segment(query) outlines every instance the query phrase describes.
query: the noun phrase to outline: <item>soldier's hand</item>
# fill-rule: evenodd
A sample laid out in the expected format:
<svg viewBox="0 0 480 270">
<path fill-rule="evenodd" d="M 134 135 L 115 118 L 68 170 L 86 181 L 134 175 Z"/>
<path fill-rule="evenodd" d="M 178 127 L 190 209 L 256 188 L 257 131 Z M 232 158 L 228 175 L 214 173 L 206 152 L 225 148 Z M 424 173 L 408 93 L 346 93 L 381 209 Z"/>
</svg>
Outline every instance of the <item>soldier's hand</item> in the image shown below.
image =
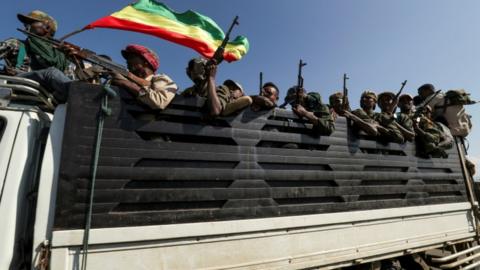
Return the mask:
<svg viewBox="0 0 480 270">
<path fill-rule="evenodd" d="M 60 48 L 62 50 L 69 56 L 74 56 L 78 55 L 80 51 L 78 47 L 75 47 L 70 44 L 68 44 L 64 43 Z"/>
<path fill-rule="evenodd" d="M 5 66 L 4 69 L 4 73 L 9 76 L 13 76 L 17 75 L 17 72 L 15 68 L 13 68 Z"/>
<path fill-rule="evenodd" d="M 112 78 L 112 80 L 126 80 L 128 79 L 119 73 L 117 72 L 110 72 L 110 74 Z"/>
<path fill-rule="evenodd" d="M 349 118 L 353 115 L 350 111 L 346 110 L 342 110 L 336 113 L 340 114 L 338 115 L 345 116 L 347 118 Z"/>
<path fill-rule="evenodd" d="M 300 104 L 293 106 L 292 109 L 295 114 L 298 114 L 296 115 L 300 117 L 300 118 L 305 116 L 307 114 L 307 110 L 301 105 Z"/>
<path fill-rule="evenodd" d="M 216 77 L 217 69 L 218 65 L 217 67 L 215 60 L 212 60 L 212 64 L 208 64 L 206 67 L 206 70 L 209 75 L 210 80 L 211 79 L 215 79 Z"/>
<path fill-rule="evenodd" d="M 377 125 L 377 129 L 379 133 L 384 133 L 382 134 L 388 133 L 388 129 L 387 129 L 384 127 L 380 125 Z"/>
</svg>

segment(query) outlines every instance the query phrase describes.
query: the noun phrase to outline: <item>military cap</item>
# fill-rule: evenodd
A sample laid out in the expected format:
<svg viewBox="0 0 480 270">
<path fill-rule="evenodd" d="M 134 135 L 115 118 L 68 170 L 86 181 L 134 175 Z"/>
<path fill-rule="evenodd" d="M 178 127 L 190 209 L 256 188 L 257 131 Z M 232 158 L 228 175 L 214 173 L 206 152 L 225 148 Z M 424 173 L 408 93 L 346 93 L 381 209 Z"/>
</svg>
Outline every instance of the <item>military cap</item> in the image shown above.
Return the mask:
<svg viewBox="0 0 480 270">
<path fill-rule="evenodd" d="M 122 55 L 125 59 L 127 59 L 129 55 L 134 54 L 138 55 L 145 59 L 149 64 L 155 72 L 159 67 L 160 63 L 159 62 L 159 58 L 156 53 L 152 50 L 144 46 L 136 44 L 129 44 L 125 49 L 121 51 Z"/>
<path fill-rule="evenodd" d="M 339 99 L 343 99 L 343 93 L 341 92 L 337 92 L 329 96 L 329 102 L 330 106 L 333 106 L 335 101 L 335 100 Z"/>
<path fill-rule="evenodd" d="M 17 17 L 22 23 L 27 24 L 31 24 L 35 22 L 42 22 L 48 25 L 51 32 L 53 34 L 57 31 L 58 25 L 55 19 L 46 13 L 42 11 L 38 10 L 35 10 L 26 15 L 21 14 L 17 14 Z"/>
<path fill-rule="evenodd" d="M 382 99 L 382 97 L 387 96 L 388 96 L 392 99 L 395 99 L 395 95 L 396 97 L 395 93 L 387 91 L 385 92 L 383 92 L 378 95 L 378 100 Z"/>
<path fill-rule="evenodd" d="M 278 87 L 272 82 L 267 82 L 261 87 L 263 88 L 268 87 L 272 87 L 276 89 L 277 95 L 278 96 L 280 95 L 280 91 Z"/>
<path fill-rule="evenodd" d="M 435 92 L 435 88 L 433 84 L 427 83 L 428 84 L 424 84 L 417 89 L 418 93 L 422 92 L 423 91 L 428 90 L 432 92 Z"/>
<path fill-rule="evenodd" d="M 231 88 L 236 88 L 238 89 L 243 93 L 244 91 L 242 86 L 237 82 L 233 80 L 229 79 L 228 79 L 224 81 L 223 85 L 227 86 L 230 90 Z"/>
<path fill-rule="evenodd" d="M 411 100 L 413 100 L 413 97 L 409 94 L 403 94 L 399 97 L 399 101 L 406 99 Z"/>
<path fill-rule="evenodd" d="M 377 101 L 377 97 L 375 93 L 372 91 L 367 90 L 363 92 L 361 96 L 361 98 L 365 97 L 369 97 L 375 100 L 376 101 Z"/>
</svg>

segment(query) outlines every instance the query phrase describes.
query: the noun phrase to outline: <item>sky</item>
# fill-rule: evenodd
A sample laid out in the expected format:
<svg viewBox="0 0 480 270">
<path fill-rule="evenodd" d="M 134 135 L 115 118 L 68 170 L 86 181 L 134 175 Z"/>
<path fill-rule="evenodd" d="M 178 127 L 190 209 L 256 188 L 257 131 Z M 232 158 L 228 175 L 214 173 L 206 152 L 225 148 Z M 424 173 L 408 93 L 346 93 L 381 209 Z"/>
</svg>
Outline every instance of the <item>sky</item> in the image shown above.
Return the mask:
<svg viewBox="0 0 480 270">
<path fill-rule="evenodd" d="M 415 0 L 388 1 L 378 0 L 289 0 L 246 0 L 240 1 L 218 0 L 166 0 L 162 2 L 179 13 L 191 9 L 211 18 L 225 30 L 229 26 L 235 15 L 239 16 L 240 25 L 233 30 L 232 36 L 243 35 L 249 39 L 250 51 L 238 62 L 220 64 L 216 79 L 220 83 L 229 78 L 240 82 L 248 94 L 258 94 L 259 72 L 264 72 L 264 81 L 273 81 L 280 87 L 282 100 L 287 89 L 296 84 L 297 66 L 300 59 L 308 63 L 303 72 L 305 89 L 319 92 L 326 103 L 330 94 L 342 88 L 342 77 L 345 72 L 350 78 L 348 84 L 351 107 L 357 109 L 360 93 L 369 88 L 378 93 L 388 90 L 397 92 L 404 80 L 408 80 L 404 93 L 416 94 L 416 88 L 425 83 L 432 83 L 439 89 L 447 90 L 463 88 L 470 92 L 474 100 L 480 100 L 480 68 L 479 1 Z M 116 62 L 125 63 L 119 51 L 131 43 L 142 44 L 155 50 L 160 56 L 160 72 L 167 74 L 175 80 L 181 89 L 189 87 L 191 83 L 185 74 L 185 68 L 189 59 L 198 55 L 195 51 L 152 36 L 136 33 L 110 29 L 94 29 L 73 36 L 68 41 L 101 54 L 109 54 Z M 87 24 L 121 9 L 129 4 L 131 0 L 100 1 L 96 0 L 70 1 L 51 0 L 33 1 L 4 0 L 0 13 L 0 22 L 4 38 L 15 37 L 24 38 L 15 28 L 23 27 L 16 18 L 16 13 L 26 13 L 36 9 L 43 10 L 58 20 L 57 38 L 81 28 Z M 473 116 L 473 131 L 468 137 L 470 158 L 480 166 L 480 130 L 479 105 L 467 106 L 467 112 Z"/>
</svg>

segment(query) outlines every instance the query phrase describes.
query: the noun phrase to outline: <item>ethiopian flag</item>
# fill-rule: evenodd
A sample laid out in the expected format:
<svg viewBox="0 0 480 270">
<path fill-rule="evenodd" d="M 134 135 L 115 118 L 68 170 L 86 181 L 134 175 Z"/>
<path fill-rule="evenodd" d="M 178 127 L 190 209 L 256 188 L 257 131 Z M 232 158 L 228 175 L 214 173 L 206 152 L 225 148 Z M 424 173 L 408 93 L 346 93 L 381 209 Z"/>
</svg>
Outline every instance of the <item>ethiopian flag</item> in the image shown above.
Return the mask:
<svg viewBox="0 0 480 270">
<path fill-rule="evenodd" d="M 98 20 L 86 26 L 84 29 L 90 29 L 98 27 L 105 28 L 112 28 L 133 31 L 148 34 L 171 41 L 178 44 L 189 47 L 195 50 L 205 57 L 211 58 L 224 39 L 225 35 L 221 28 L 210 18 L 193 11 L 189 10 L 183 13 L 176 13 L 165 5 L 154 0 L 141 0 L 128 6 L 119 11 Z M 239 60 L 242 56 L 246 54 L 249 48 L 249 43 L 246 37 L 238 36 L 232 41 L 228 42 L 224 52 L 224 59 L 229 62 Z"/>
</svg>

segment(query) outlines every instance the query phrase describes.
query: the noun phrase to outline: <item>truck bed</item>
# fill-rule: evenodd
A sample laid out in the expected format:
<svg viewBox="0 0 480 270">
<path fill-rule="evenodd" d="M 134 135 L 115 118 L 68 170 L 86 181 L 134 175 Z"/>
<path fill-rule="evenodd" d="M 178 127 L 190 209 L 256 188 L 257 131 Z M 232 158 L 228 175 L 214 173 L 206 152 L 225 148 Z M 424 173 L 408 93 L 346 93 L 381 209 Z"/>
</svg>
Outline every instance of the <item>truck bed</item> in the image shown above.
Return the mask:
<svg viewBox="0 0 480 270">
<path fill-rule="evenodd" d="M 107 118 L 103 134 L 94 198 L 88 269 L 261 269 L 274 268 L 297 269 L 311 267 L 333 268 L 438 247 L 449 241 L 462 241 L 475 235 L 458 152 L 455 147 L 448 151 L 448 158 L 417 158 L 415 143 L 382 143 L 354 131 L 343 117 L 337 119 L 332 136 L 316 136 L 311 129 L 311 125 L 295 116 L 291 111 L 280 109 L 258 112 L 247 109 L 235 116 L 210 119 L 202 112 L 203 99 L 177 97 L 165 111 L 151 111 L 141 106 L 126 93 L 118 89 L 119 97 L 110 100 L 112 115 Z M 78 265 L 88 199 L 93 145 L 96 132 L 96 119 L 100 105 L 101 87 L 82 83 L 72 85 L 67 111 L 58 185 L 53 237 L 53 256 L 63 262 L 52 269 L 70 269 Z"/>
</svg>

